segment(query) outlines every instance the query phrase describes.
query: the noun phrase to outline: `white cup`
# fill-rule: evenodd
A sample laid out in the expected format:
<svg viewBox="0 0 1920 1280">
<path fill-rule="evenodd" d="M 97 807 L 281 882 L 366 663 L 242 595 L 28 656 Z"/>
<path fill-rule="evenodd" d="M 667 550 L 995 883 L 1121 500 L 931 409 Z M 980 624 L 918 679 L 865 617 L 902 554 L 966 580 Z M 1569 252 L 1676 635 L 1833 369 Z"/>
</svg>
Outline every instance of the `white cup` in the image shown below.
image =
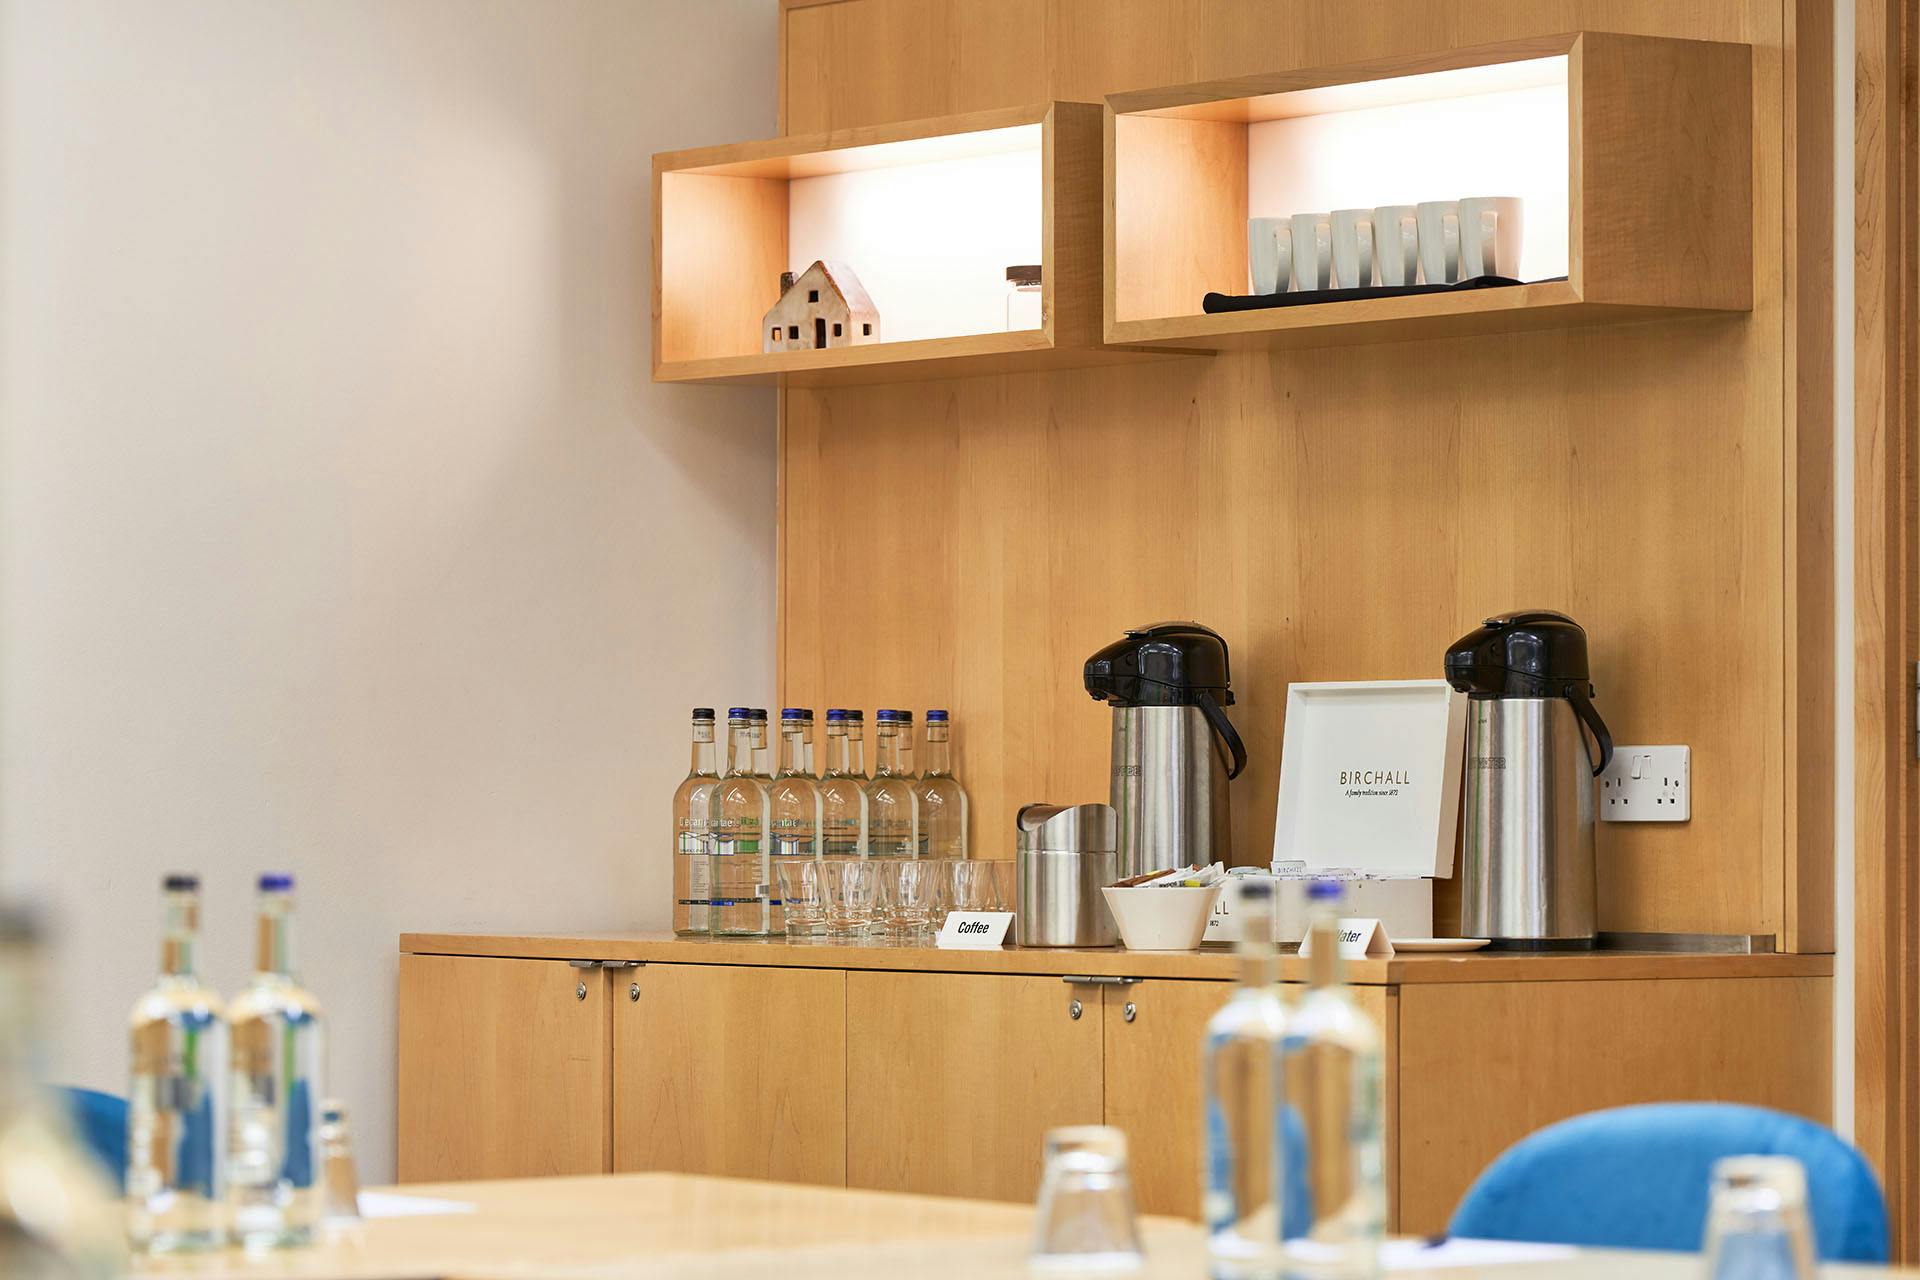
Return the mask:
<svg viewBox="0 0 1920 1280">
<path fill-rule="evenodd" d="M 1292 265 L 1290 220 L 1283 217 L 1253 217 L 1248 222 L 1248 253 L 1250 290 L 1255 295 L 1268 295 L 1287 291 L 1291 286 Z"/>
<path fill-rule="evenodd" d="M 1416 207 L 1412 205 L 1377 206 L 1371 217 L 1377 280 L 1380 285 L 1397 287 L 1415 284 L 1418 278 L 1419 264 Z"/>
<path fill-rule="evenodd" d="M 1293 279 L 1295 290 L 1323 290 L 1331 287 L 1332 260 L 1330 214 L 1323 213 L 1297 213 L 1290 218 Z"/>
<path fill-rule="evenodd" d="M 1457 201 L 1429 201 L 1416 204 L 1417 237 L 1421 282 L 1429 284 L 1450 284 L 1460 279 L 1459 268 L 1460 233 Z"/>
<path fill-rule="evenodd" d="M 1473 197 L 1458 201 L 1459 251 L 1459 279 L 1470 279 L 1483 276 L 1518 278 L 1524 225 L 1522 199 L 1515 197 Z"/>
<path fill-rule="evenodd" d="M 1332 212 L 1330 223 L 1333 285 L 1337 288 L 1370 288 L 1375 282 L 1374 266 L 1375 250 L 1371 209 L 1343 209 Z"/>
</svg>

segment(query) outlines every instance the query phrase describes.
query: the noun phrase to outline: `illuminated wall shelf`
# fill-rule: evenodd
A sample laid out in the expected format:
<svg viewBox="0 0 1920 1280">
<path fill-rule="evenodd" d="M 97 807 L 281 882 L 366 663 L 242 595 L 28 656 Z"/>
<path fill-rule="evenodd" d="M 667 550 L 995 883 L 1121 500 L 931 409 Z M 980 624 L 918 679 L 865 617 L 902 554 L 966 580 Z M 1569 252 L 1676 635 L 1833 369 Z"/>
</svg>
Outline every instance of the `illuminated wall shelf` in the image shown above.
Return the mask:
<svg viewBox="0 0 1920 1280">
<path fill-rule="evenodd" d="M 653 377 L 656 382 L 751 382 L 806 386 L 958 376 L 1104 363 L 1140 355 L 1104 349 L 1099 341 L 1101 108 L 1095 104 L 1055 103 L 662 154 L 653 157 L 654 211 Z M 778 297 L 781 271 L 801 272 L 818 258 L 851 263 L 880 312 L 882 341 L 868 345 L 762 353 L 762 318 Z M 1035 261 L 1043 265 L 1042 325 L 1006 331 L 1006 267 Z"/>
<path fill-rule="evenodd" d="M 1588 32 L 1109 96 L 1105 115 L 1104 336 L 1108 342 L 1208 349 L 1254 346 L 1332 346 L 1752 309 L 1751 49 L 1746 45 Z M 1521 286 L 1210 314 L 1201 310 L 1204 293 L 1248 293 L 1247 218 L 1477 196 L 1520 195 L 1525 202 L 1526 240 Z"/>
</svg>

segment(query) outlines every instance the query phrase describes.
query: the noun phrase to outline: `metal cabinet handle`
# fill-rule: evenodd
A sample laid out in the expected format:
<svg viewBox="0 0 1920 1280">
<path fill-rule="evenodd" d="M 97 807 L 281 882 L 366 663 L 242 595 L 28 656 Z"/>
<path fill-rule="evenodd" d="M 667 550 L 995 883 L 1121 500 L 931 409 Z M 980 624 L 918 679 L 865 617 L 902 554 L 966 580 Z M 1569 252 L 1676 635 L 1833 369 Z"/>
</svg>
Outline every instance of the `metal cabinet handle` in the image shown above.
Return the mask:
<svg viewBox="0 0 1920 1280">
<path fill-rule="evenodd" d="M 1104 975 L 1063 975 L 1061 980 L 1068 985 L 1119 986 L 1138 984 L 1143 980 L 1139 977 Z"/>
</svg>

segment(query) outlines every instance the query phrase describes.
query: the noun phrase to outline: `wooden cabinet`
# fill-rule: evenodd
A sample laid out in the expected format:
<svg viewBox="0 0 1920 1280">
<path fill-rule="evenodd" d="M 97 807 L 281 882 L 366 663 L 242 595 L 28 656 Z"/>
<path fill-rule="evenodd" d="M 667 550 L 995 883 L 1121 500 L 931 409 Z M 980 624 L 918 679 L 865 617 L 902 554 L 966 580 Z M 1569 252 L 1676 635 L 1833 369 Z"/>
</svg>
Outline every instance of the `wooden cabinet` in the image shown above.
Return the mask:
<svg viewBox="0 0 1920 1280">
<path fill-rule="evenodd" d="M 1064 983 L 1060 976 L 854 971 L 847 974 L 847 1181 L 850 1186 L 1010 1200 L 1028 1200 L 1037 1191 L 1045 1132 L 1055 1126 L 1101 1122 L 1103 1090 L 1100 989 Z"/>
<path fill-rule="evenodd" d="M 1233 992 L 1234 984 L 1221 981 L 1152 980 L 1105 988 L 1103 1009 L 1106 1083 L 1104 1121 L 1125 1131 L 1139 1211 L 1198 1218 L 1199 1204 L 1203 1038 L 1207 1022 Z"/>
<path fill-rule="evenodd" d="M 688 964 L 651 964 L 616 974 L 613 997 L 613 1167 L 616 1172 L 665 1170 L 839 1186 L 846 1183 L 847 976 L 842 970 L 754 969 Z"/>
<path fill-rule="evenodd" d="M 400 964 L 398 1052 L 397 1175 L 401 1182 L 603 1173 L 609 1170 L 610 1072 L 608 976 L 599 969 L 578 969 L 561 960 L 403 954 Z"/>
<path fill-rule="evenodd" d="M 399 1167 L 404 1181 L 638 1170 L 694 1172 L 1027 1202 L 1037 1190 L 1046 1131 L 1062 1124 L 1111 1123 L 1127 1132 L 1138 1205 L 1144 1213 L 1198 1215 L 1203 1027 L 1233 989 L 1231 955 L 809 946 L 717 940 L 407 936 L 401 961 Z M 1383 1030 L 1389 1227 L 1409 1234 L 1441 1231 L 1469 1182 L 1504 1148 L 1542 1126 L 1596 1108 L 1669 1100 L 1741 1101 L 1826 1120 L 1830 1107 L 1830 956 L 1600 955 L 1412 956 L 1352 962 L 1353 998 Z M 1289 956 L 1280 971 L 1294 994 L 1305 965 Z M 633 965 L 574 969 L 569 959 Z"/>
</svg>

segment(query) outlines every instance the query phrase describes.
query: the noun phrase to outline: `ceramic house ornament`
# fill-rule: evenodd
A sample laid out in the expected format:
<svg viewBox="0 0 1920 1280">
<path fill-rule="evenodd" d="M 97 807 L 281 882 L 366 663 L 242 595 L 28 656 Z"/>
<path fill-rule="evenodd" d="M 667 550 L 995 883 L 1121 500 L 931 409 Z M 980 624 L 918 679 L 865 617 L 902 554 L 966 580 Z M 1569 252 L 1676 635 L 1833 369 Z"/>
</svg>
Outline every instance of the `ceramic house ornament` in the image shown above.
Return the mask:
<svg viewBox="0 0 1920 1280">
<path fill-rule="evenodd" d="M 880 342 L 880 321 L 876 307 L 850 267 L 840 262 L 816 261 L 785 289 L 781 297 L 762 319 L 763 352 L 835 348 Z"/>
</svg>

